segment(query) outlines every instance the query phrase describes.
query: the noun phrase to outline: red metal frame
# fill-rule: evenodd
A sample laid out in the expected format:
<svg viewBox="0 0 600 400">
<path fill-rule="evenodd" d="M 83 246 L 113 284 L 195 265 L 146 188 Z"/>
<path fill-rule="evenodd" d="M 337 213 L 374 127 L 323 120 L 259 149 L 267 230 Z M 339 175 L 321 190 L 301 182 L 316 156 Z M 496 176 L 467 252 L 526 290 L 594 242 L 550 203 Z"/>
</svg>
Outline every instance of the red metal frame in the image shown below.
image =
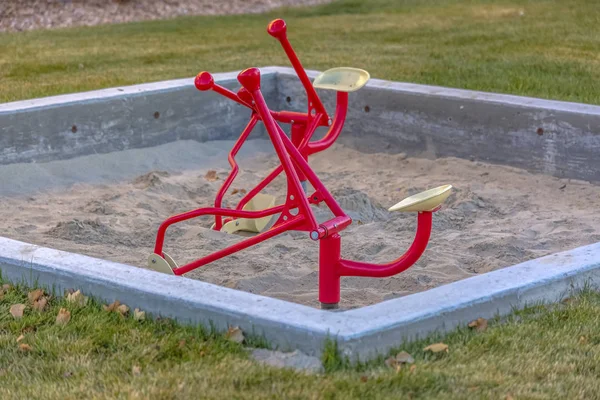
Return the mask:
<svg viewBox="0 0 600 400">
<path fill-rule="evenodd" d="M 432 212 L 418 212 L 418 226 L 414 242 L 404 255 L 389 263 L 380 265 L 341 259 L 341 232 L 353 222 L 344 212 L 308 164 L 308 157 L 331 146 L 340 134 L 346 117 L 349 93 L 337 92 L 337 103 L 333 119 L 328 114 L 287 38 L 285 21 L 278 19 L 269 24 L 268 33 L 280 42 L 292 64 L 307 94 L 308 104 L 306 113 L 283 111 L 276 112 L 269 109 L 260 90 L 260 71 L 256 68 L 249 68 L 237 75 L 242 88 L 236 93 L 215 83 L 209 72 L 202 72 L 195 78 L 195 86 L 202 91 L 211 90 L 249 108 L 252 112 L 250 120 L 233 147 L 228 158 L 232 170 L 217 194 L 215 200 L 214 207 L 202 208 L 170 217 L 161 224 L 158 230 L 154 253 L 163 257 L 163 247 L 167 228 L 174 224 L 204 215 L 215 215 L 215 229 L 220 230 L 226 221 L 238 218 L 259 218 L 280 214 L 277 220 L 270 229 L 173 270 L 176 275 L 180 275 L 264 241 L 287 231 L 294 230 L 310 232 L 311 239 L 319 242 L 319 300 L 324 307 L 337 306 L 340 300 L 340 277 L 345 276 L 384 277 L 398 274 L 413 265 L 419 258 L 427 246 L 431 230 Z M 239 168 L 235 160 L 236 155 L 251 132 L 259 121 L 264 124 L 281 164 L 276 168 L 254 188 L 248 192 L 234 209 L 221 208 L 223 197 L 238 174 Z M 287 195 L 284 203 L 264 210 L 244 212 L 243 207 L 283 171 L 287 179 Z M 330 209 L 335 217 L 319 225 L 309 205 L 323 203 Z M 319 126 L 330 126 L 329 131 L 322 139 L 310 142 L 314 133 Z M 308 181 L 316 191 L 308 196 L 302 186 L 303 181 Z M 284 133 L 280 123 L 291 124 L 291 139 Z"/>
</svg>

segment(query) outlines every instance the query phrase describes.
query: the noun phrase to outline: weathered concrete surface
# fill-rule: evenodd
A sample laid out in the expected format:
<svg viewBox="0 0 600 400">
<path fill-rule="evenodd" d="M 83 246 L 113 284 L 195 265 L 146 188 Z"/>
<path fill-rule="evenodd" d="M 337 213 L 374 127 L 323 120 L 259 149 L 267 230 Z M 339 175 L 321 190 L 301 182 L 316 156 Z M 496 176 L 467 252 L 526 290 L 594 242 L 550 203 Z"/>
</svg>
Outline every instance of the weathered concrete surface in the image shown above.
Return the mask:
<svg viewBox="0 0 600 400">
<path fill-rule="evenodd" d="M 0 268 L 3 278 L 15 281 L 25 281 L 53 288 L 61 293 L 64 288 L 77 288 L 88 294 L 111 302 L 117 299 L 131 307 L 138 307 L 148 312 L 174 318 L 184 323 L 203 323 L 224 331 L 229 326 L 240 326 L 245 332 L 264 336 L 268 341 L 281 350 L 297 349 L 313 356 L 321 353 L 326 340 L 333 338 L 338 341 L 341 352 L 352 359 L 366 360 L 398 347 L 405 341 L 424 336 L 435 331 L 447 331 L 479 317 L 488 318 L 509 313 L 515 308 L 520 308 L 532 303 L 557 301 L 573 290 L 587 285 L 596 289 L 600 287 L 600 243 L 552 255 L 415 294 L 387 301 L 371 306 L 343 312 L 329 312 L 181 277 L 171 276 L 129 266 L 0 238 Z"/>
<path fill-rule="evenodd" d="M 184 79 L 37 99 L 10 103 L 0 104 L 0 164 L 24 162 L 43 162 L 97 153 L 103 153 L 158 145 L 178 140 L 193 139 L 201 142 L 209 140 L 237 138 L 248 121 L 250 113 L 246 108 L 212 92 L 198 93 L 193 84 L 193 78 Z M 270 68 L 263 68 L 262 86 L 267 100 L 273 103 L 272 95 L 275 91 L 276 76 Z M 214 74 L 216 82 L 235 91 L 238 87 L 237 73 Z M 252 137 L 264 136 L 264 131 L 260 123 Z"/>
<path fill-rule="evenodd" d="M 597 182 L 600 177 L 600 107 L 596 106 L 523 97 L 387 81 L 372 79 L 364 89 L 350 94 L 350 107 L 344 130 L 338 141 L 357 147 L 364 151 L 393 152 L 440 157 L 452 156 L 518 167 L 533 172 Z M 291 69 L 279 68 L 278 73 L 278 92 L 281 108 L 306 109 L 306 99 L 301 86 Z M 325 99 L 328 110 L 334 110 L 335 104 L 333 92 L 318 91 Z M 315 77 L 317 72 L 311 70 L 309 76 Z"/>
</svg>

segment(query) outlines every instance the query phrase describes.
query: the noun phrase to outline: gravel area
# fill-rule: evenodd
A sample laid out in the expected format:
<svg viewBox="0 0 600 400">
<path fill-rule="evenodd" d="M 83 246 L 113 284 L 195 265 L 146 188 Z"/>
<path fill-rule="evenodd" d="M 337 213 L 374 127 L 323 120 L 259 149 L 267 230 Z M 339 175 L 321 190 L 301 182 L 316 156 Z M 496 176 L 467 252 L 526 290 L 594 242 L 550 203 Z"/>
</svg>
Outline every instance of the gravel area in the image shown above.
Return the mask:
<svg viewBox="0 0 600 400">
<path fill-rule="evenodd" d="M 315 5 L 329 2 L 332 0 L 227 0 L 221 1 L 207 0 L 58 0 L 0 0 L 0 31 L 21 31 L 48 28 L 55 28 L 75 26 L 89 26 L 102 24 L 171 18 L 186 15 L 212 15 L 254 13 L 262 13 L 278 7 Z"/>
</svg>

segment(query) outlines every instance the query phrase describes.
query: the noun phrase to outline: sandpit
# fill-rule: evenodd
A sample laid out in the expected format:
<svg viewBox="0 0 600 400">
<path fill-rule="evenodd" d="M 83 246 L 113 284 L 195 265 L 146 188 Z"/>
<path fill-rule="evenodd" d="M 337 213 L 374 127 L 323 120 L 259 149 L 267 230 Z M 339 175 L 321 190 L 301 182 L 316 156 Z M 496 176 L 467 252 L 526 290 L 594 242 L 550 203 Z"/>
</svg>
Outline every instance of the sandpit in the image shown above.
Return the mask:
<svg viewBox="0 0 600 400">
<path fill-rule="evenodd" d="M 353 225 L 343 232 L 343 257 L 352 259 L 381 262 L 397 258 L 411 242 L 416 224 L 415 215 L 386 212 L 388 207 L 405 197 L 431 187 L 451 183 L 456 188 L 443 210 L 434 215 L 434 229 L 429 247 L 419 262 L 405 273 L 386 279 L 342 278 L 342 308 L 354 308 L 413 293 L 553 253 L 600 241 L 600 217 L 595 210 L 600 203 L 600 187 L 590 183 L 534 174 L 519 169 L 454 158 L 431 159 L 407 157 L 402 154 L 367 154 L 336 144 L 332 149 L 311 158 L 310 163 L 337 200 L 354 220 Z M 217 191 L 229 172 L 225 155 L 232 141 L 207 142 L 179 141 L 153 148 L 132 150 L 40 164 L 1 165 L 0 217 L 4 222 L 3 236 L 31 243 L 142 267 L 152 250 L 158 225 L 169 215 L 211 205 Z M 185 276 L 245 291 L 317 307 L 317 245 L 303 232 L 291 232 L 193 271 Z M 168 230 L 165 250 L 182 264 L 244 238 L 209 230 L 211 218 L 200 218 Z M 226 205 L 232 206 L 278 163 L 267 140 L 251 140 L 240 157 L 242 170 L 226 198 Z M 265 192 L 276 195 L 284 193 L 285 182 L 279 178 Z M 316 206 L 317 218 L 325 221 L 330 215 Z M 217 170 L 217 181 L 205 177 L 209 170 Z"/>
</svg>

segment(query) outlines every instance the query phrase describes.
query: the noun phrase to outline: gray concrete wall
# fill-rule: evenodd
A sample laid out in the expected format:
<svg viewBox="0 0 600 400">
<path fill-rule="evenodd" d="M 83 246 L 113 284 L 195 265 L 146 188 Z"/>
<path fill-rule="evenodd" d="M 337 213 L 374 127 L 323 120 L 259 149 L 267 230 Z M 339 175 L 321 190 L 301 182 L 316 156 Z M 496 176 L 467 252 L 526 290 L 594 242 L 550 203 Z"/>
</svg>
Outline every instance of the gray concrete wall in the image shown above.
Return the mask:
<svg viewBox="0 0 600 400">
<path fill-rule="evenodd" d="M 200 141 L 237 138 L 248 121 L 250 113 L 246 108 L 212 92 L 198 93 L 193 84 L 193 78 L 140 85 L 9 103 L 0 104 L 0 164 L 23 162 L 40 162 L 71 158 L 83 155 L 154 146 L 178 140 L 189 139 Z M 269 68 L 264 68 L 262 84 L 266 99 L 271 104 L 275 102 L 276 76 Z M 237 73 L 215 74 L 215 81 L 235 91 L 240 86 L 236 79 Z M 264 136 L 264 129 L 260 123 L 252 137 Z"/>
<path fill-rule="evenodd" d="M 600 107 L 588 105 L 429 86 L 372 79 L 366 87 L 350 95 L 350 105 L 345 127 L 339 141 L 369 152 L 404 152 L 410 155 L 423 155 L 431 157 L 444 157 L 451 156 L 519 167 L 533 172 L 597 182 L 600 181 Z M 278 74 L 278 95 L 281 108 L 306 110 L 306 101 L 302 88 L 292 70 L 280 68 Z M 334 110 L 335 98 L 332 92 L 320 91 L 329 110 Z M 309 75 L 313 77 L 318 73 L 312 70 Z"/>
</svg>

